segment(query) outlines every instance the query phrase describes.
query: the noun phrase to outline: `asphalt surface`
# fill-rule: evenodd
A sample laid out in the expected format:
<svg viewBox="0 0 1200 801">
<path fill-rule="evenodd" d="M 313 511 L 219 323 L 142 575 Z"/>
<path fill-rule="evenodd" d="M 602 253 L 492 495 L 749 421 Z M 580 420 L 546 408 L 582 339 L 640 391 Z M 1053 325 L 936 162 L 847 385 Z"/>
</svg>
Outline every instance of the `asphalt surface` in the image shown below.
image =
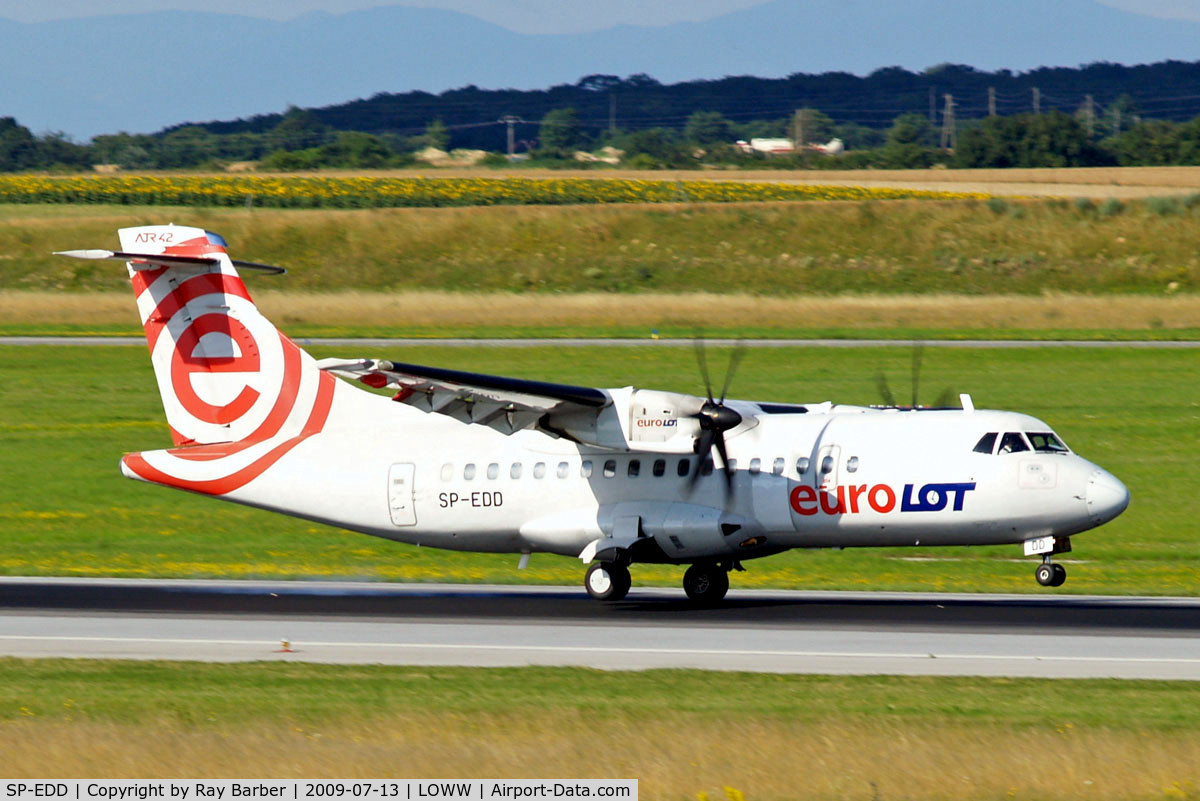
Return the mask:
<svg viewBox="0 0 1200 801">
<path fill-rule="evenodd" d="M 723 606 L 706 609 L 690 607 L 680 590 L 636 588 L 622 604 L 599 604 L 574 587 L 523 587 L 292 582 L 89 580 L 0 578 L 0 655 L 227 661 L 265 660 L 438 665 L 576 665 L 610 669 L 680 667 L 796 673 L 1090 677 L 1200 680 L 1200 599 L 1070 596 L 732 591 Z"/>
<path fill-rule="evenodd" d="M 454 347 L 539 347 L 546 346 L 569 347 L 691 346 L 692 340 L 672 339 L 571 338 L 475 339 L 455 338 L 296 338 L 297 344 L 309 346 L 360 347 L 379 348 L 429 346 Z M 1057 347 L 1099 348 L 1200 349 L 1200 341 L 1184 340 L 1177 341 L 1015 340 L 920 340 L 926 347 L 969 348 L 1034 348 Z M 725 347 L 741 344 L 751 348 L 816 347 L 825 348 L 908 347 L 914 344 L 911 340 L 865 339 L 740 339 L 717 338 L 704 340 L 708 346 Z M 0 345 L 119 346 L 145 346 L 145 337 L 70 337 L 18 336 L 14 337 L 0 337 Z"/>
</svg>

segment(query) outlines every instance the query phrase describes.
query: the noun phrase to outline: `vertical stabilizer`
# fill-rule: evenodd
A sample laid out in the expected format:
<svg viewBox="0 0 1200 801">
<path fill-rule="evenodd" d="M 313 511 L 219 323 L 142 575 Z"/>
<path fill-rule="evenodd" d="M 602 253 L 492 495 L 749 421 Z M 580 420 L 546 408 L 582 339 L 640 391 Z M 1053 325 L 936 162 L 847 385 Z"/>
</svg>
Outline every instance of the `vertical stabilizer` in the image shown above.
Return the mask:
<svg viewBox="0 0 1200 801">
<path fill-rule="evenodd" d="M 127 263 L 166 415 L 176 445 L 225 443 L 272 438 L 290 426 L 303 425 L 301 410 L 313 408 L 322 375 L 311 358 L 280 333 L 258 310 L 227 253 L 224 238 L 203 229 L 170 225 L 154 225 L 120 230 L 122 253 L 151 257 L 148 261 L 132 259 Z M 165 265 L 151 261 L 153 256 L 190 257 L 195 263 Z"/>
</svg>

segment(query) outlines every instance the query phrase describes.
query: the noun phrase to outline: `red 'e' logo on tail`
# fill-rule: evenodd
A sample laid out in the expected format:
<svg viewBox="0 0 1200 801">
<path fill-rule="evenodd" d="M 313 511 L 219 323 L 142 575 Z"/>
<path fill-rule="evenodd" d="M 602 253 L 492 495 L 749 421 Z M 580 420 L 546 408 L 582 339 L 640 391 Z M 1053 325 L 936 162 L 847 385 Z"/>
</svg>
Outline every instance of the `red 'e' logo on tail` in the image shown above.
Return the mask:
<svg viewBox="0 0 1200 801">
<path fill-rule="evenodd" d="M 216 424 L 227 424 L 235 421 L 251 409 L 260 396 L 260 392 L 246 385 L 231 402 L 222 406 L 213 405 L 201 399 L 193 389 L 192 378 L 193 373 L 256 373 L 260 371 L 258 345 L 250 331 L 238 319 L 222 314 L 209 314 L 198 317 L 177 339 L 171 365 L 171 379 L 176 396 L 185 409 L 198 420 Z M 195 356 L 202 338 L 209 334 L 223 334 L 239 347 L 240 354 L 216 357 Z"/>
</svg>

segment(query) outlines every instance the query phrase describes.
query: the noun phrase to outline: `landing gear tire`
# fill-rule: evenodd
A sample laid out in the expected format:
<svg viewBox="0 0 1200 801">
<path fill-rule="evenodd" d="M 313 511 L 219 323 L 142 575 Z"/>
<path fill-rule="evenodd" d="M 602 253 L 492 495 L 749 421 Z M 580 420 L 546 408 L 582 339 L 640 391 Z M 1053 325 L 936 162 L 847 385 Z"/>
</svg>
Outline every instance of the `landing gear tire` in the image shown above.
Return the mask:
<svg viewBox="0 0 1200 801">
<path fill-rule="evenodd" d="M 707 563 L 697 563 L 689 567 L 684 576 L 683 587 L 688 597 L 693 603 L 707 605 L 718 603 L 725 597 L 729 587 L 728 571 L 716 564 Z"/>
<path fill-rule="evenodd" d="M 587 591 L 591 597 L 597 600 L 608 602 L 615 602 L 624 599 L 631 586 L 631 579 L 628 569 L 622 565 L 611 563 L 595 563 L 587 570 L 584 583 Z"/>
<path fill-rule="evenodd" d="M 1035 572 L 1036 579 L 1040 585 L 1050 587 L 1057 587 L 1062 585 L 1066 579 L 1066 570 L 1062 565 L 1048 562 L 1044 562 L 1038 566 Z"/>
</svg>

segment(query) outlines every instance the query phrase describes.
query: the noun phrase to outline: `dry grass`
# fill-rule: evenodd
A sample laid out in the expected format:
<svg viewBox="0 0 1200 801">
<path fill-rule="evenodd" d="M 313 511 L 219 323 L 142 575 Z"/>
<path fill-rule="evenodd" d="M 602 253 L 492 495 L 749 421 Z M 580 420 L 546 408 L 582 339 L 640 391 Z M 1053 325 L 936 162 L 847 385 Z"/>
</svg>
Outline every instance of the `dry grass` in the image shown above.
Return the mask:
<svg viewBox="0 0 1200 801">
<path fill-rule="evenodd" d="M 217 778 L 221 777 L 328 778 L 408 777 L 413 778 L 639 778 L 642 799 L 725 797 L 724 786 L 734 787 L 751 799 L 996 799 L 1000 798 L 1113 799 L 1195 796 L 1200 778 L 1200 742 L 1194 734 L 1061 728 L 1032 731 L 992 724 L 936 726 L 886 721 L 812 724 L 764 719 L 718 724 L 686 714 L 672 714 L 653 721 L 609 716 L 600 711 L 513 716 L 446 713 L 415 714 L 314 726 L 280 723 L 182 725 L 166 720 L 139 724 L 21 720 L 0 723 L 1 774 L 8 778 Z"/>
<path fill-rule="evenodd" d="M 410 291 L 397 293 L 256 291 L 256 299 L 263 312 L 283 328 L 302 326 L 361 326 L 392 329 L 397 337 L 412 329 L 492 327 L 645 330 L 662 326 L 697 328 L 711 327 L 714 320 L 725 319 L 762 329 L 832 328 L 1013 329 L 1141 330 L 1195 327 L 1200 319 L 1200 295 L 1102 296 L 1051 294 L 1036 297 L 1016 296 L 915 295 L 764 297 L 746 295 L 688 294 L 487 294 Z M 138 325 L 131 294 L 123 292 L 66 293 L 37 291 L 0 290 L 0 320 L 6 323 L 84 326 Z"/>
<path fill-rule="evenodd" d="M 516 175 L 526 177 L 602 177 L 779 181 L 812 184 L 895 187 L 921 190 L 979 192 L 989 194 L 1037 196 L 1041 195 L 1132 198 L 1200 191 L 1200 167 L 1173 166 L 1167 167 L 1032 168 L 1024 169 L 816 170 L 736 170 L 728 169 L 647 171 L 627 170 L 557 170 L 506 168 L 501 170 L 473 169 L 414 168 L 376 173 L 409 177 L 421 176 L 476 177 L 482 175 Z"/>
</svg>

